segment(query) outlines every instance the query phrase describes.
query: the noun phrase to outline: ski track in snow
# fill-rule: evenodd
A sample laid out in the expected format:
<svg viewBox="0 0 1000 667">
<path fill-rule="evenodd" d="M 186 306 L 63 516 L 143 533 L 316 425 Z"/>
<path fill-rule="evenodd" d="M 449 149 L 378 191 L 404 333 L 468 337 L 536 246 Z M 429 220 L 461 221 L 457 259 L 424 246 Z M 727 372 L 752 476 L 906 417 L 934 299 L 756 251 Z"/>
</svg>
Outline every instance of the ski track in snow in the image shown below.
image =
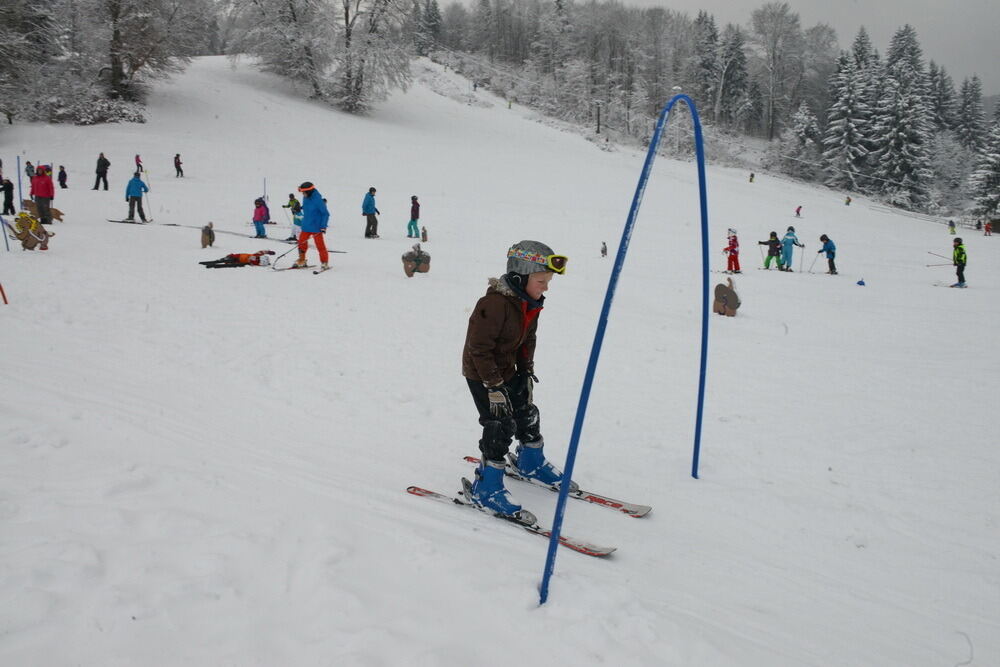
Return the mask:
<svg viewBox="0 0 1000 667">
<path fill-rule="evenodd" d="M 456 492 L 480 433 L 459 365 L 467 317 L 513 241 L 536 237 L 571 257 L 568 273 L 555 279 L 540 323 L 536 393 L 550 457 L 562 464 L 601 302 L 643 156 L 628 148 L 609 153 L 481 90 L 470 105 L 467 80 L 422 60 L 414 87 L 361 118 L 297 97 L 283 80 L 221 58 L 203 58 L 152 94 L 147 124 L 91 127 L 16 125 L 0 131 L 0 154 L 10 175 L 15 157 L 68 166 L 71 187 L 55 199 L 66 215 L 47 253 L 0 253 L 0 279 L 12 304 L 0 307 L 4 335 L 0 415 L 0 665 L 336 665 L 548 664 L 553 658 L 580 665 L 901 666 L 956 664 L 1000 664 L 1000 464 L 990 404 L 1000 388 L 1000 362 L 988 342 L 997 322 L 999 243 L 962 229 L 969 250 L 968 291 L 932 289 L 954 275 L 950 267 L 924 268 L 928 250 L 947 255 L 952 241 L 945 228 L 830 191 L 709 166 L 712 268 L 723 268 L 725 230 L 739 229 L 745 274 L 734 278 L 744 304 L 736 318 L 712 317 L 701 480 L 689 478 L 700 333 L 700 234 L 694 165 L 658 159 L 614 303 L 575 472 L 583 487 L 655 507 L 638 521 L 575 502 L 567 508 L 565 533 L 620 549 L 605 562 L 560 550 L 549 605 L 536 607 L 546 543 L 477 513 L 457 512 L 407 496 L 407 484 Z M 125 212 L 124 186 L 137 151 L 151 171 L 147 213 L 158 221 L 251 235 L 252 203 L 266 185 L 273 219 L 283 223 L 285 194 L 310 179 L 330 202 L 333 271 L 322 276 L 257 268 L 206 270 L 197 261 L 287 245 L 220 233 L 214 248 L 201 250 L 197 228 L 109 224 Z M 835 239 L 841 276 L 802 273 L 757 272 L 757 241 L 794 223 L 810 266 L 822 232 Z M 406 280 L 400 267 L 411 193 L 420 195 L 433 270 Z M 555 494 L 512 483 L 514 496 L 549 524 Z M 363 240 L 362 195 L 377 186 L 381 240 Z M 112 160 L 110 192 L 91 192 L 94 159 L 101 150 Z M 188 177 L 174 180 L 171 159 L 179 151 Z"/>
</svg>

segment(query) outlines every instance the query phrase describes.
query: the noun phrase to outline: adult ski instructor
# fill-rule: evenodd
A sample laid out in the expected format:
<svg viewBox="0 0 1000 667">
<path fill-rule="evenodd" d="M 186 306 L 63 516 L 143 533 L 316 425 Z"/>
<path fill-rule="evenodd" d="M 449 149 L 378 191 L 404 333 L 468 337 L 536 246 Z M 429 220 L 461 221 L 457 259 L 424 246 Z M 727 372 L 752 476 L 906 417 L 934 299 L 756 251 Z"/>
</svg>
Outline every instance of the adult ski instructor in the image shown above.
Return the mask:
<svg viewBox="0 0 1000 667">
<path fill-rule="evenodd" d="M 552 249 L 537 241 L 526 240 L 513 245 L 507 253 L 507 271 L 502 277 L 490 279 L 486 295 L 479 299 L 469 319 L 462 361 L 462 369 L 478 413 L 483 436 L 478 444 L 483 455 L 471 487 L 464 489 L 469 501 L 492 513 L 530 524 L 535 519 L 513 501 L 504 486 L 505 460 L 514 435 L 520 442 L 510 464 L 524 477 L 537 480 L 547 485 L 559 485 L 563 479 L 562 473 L 544 458 L 539 409 L 533 403 L 534 368 L 533 363 L 539 315 L 545 300 L 544 295 L 553 276 L 565 273 L 567 258 L 553 253 Z"/>
<path fill-rule="evenodd" d="M 302 209 L 303 218 L 301 224 L 302 233 L 299 235 L 298 242 L 299 257 L 294 266 L 300 268 L 306 268 L 306 255 L 309 239 L 313 238 L 318 251 L 322 270 L 328 270 L 328 253 L 325 243 L 324 235 L 327 228 L 330 215 L 325 201 L 312 183 L 307 181 L 299 186 L 298 191 L 303 194 Z"/>
</svg>

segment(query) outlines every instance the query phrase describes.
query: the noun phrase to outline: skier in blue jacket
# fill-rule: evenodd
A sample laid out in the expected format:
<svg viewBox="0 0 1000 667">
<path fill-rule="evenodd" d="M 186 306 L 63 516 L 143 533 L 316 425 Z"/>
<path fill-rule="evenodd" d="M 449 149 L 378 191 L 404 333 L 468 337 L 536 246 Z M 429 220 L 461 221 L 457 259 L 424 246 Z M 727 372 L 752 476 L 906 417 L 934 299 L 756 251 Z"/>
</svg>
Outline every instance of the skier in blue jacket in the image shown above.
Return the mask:
<svg viewBox="0 0 1000 667">
<path fill-rule="evenodd" d="M 823 243 L 822 248 L 817 253 L 826 253 L 829 269 L 827 273 L 831 275 L 837 275 L 837 271 L 835 263 L 836 247 L 833 241 L 824 233 L 820 238 Z"/>
<path fill-rule="evenodd" d="M 299 259 L 293 264 L 298 268 L 306 268 L 306 253 L 308 249 L 308 240 L 312 238 L 319 253 L 322 271 L 328 269 L 328 251 L 326 247 L 324 235 L 327 229 L 330 216 L 327 205 L 321 194 L 317 191 L 313 183 L 306 181 L 299 186 L 298 191 L 303 194 L 301 232 L 298 238 Z"/>
<path fill-rule="evenodd" d="M 138 170 L 127 184 L 125 195 L 129 205 L 128 221 L 134 221 L 135 208 L 138 207 L 138 211 L 140 218 L 143 222 L 147 222 L 142 205 L 142 199 L 143 193 L 150 192 L 148 187 L 141 179 Z"/>
<path fill-rule="evenodd" d="M 380 213 L 376 206 L 375 199 L 376 187 L 370 187 L 364 198 L 362 206 L 362 213 L 366 218 L 365 238 L 379 238 L 377 233 L 378 219 L 377 217 Z"/>
<path fill-rule="evenodd" d="M 805 247 L 797 238 L 794 227 L 789 225 L 786 233 L 781 242 L 782 246 L 781 263 L 778 270 L 792 272 L 793 252 L 794 246 Z"/>
</svg>

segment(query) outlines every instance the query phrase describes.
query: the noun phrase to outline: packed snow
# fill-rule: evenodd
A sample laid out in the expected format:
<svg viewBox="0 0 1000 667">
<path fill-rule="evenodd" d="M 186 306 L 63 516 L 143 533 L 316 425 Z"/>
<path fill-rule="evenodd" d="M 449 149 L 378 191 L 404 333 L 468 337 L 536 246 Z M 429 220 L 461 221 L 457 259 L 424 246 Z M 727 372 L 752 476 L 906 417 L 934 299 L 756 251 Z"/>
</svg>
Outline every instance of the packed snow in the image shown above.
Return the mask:
<svg viewBox="0 0 1000 667">
<path fill-rule="evenodd" d="M 473 470 L 461 457 L 476 453 L 480 429 L 459 367 L 467 317 L 516 240 L 537 238 L 570 257 L 567 273 L 554 278 L 539 326 L 536 397 L 549 457 L 562 466 L 598 315 L 644 154 L 627 147 L 605 151 L 422 61 L 414 86 L 362 118 L 305 99 L 284 80 L 223 58 L 202 58 L 151 95 L 147 123 L 93 127 L 15 125 L 0 132 L 4 174 L 15 176 L 15 157 L 67 167 L 71 184 L 53 202 L 65 215 L 47 252 L 0 251 L 2 358 L 0 369 L 0 660 L 2 665 L 536 665 L 891 666 L 1000 664 L 1000 453 L 993 427 L 1000 363 L 993 344 L 1000 293 L 1000 241 L 965 228 L 968 290 L 941 289 L 955 281 L 949 262 L 952 238 L 943 224 L 888 211 L 859 196 L 847 207 L 842 193 L 734 169 L 708 168 L 712 269 L 723 269 L 726 228 L 739 230 L 744 272 L 734 280 L 743 302 L 735 319 L 712 315 L 700 480 L 690 477 L 701 326 L 701 240 L 694 163 L 660 159 L 655 167 L 619 284 L 577 459 L 575 479 L 586 489 L 655 507 L 639 520 L 571 500 L 563 532 L 619 550 L 603 560 L 560 549 L 547 605 L 537 605 L 547 541 L 482 514 L 429 502 L 404 492 L 412 484 L 452 494 Z M 330 201 L 332 270 L 321 275 L 259 267 L 205 270 L 198 261 L 290 245 L 251 239 L 253 200 L 267 191 L 276 239 L 289 234 L 281 203 L 307 179 Z M 433 268 L 408 280 L 400 267 L 411 194 L 420 196 Z M 804 243 L 791 273 L 762 272 L 757 242 L 793 224 Z M 124 189 L 136 152 L 150 171 L 147 226 L 107 223 L 126 214 Z M 512 495 L 550 525 L 557 495 L 510 481 Z M 360 200 L 376 186 L 381 239 L 365 240 Z M 821 232 L 837 242 L 839 276 L 828 276 L 817 254 Z M 102 150 L 111 161 L 110 191 L 92 191 L 95 158 Z M 201 249 L 199 228 L 210 220 L 220 232 L 213 248 Z M 173 154 L 184 160 L 185 178 L 173 177 Z"/>
</svg>

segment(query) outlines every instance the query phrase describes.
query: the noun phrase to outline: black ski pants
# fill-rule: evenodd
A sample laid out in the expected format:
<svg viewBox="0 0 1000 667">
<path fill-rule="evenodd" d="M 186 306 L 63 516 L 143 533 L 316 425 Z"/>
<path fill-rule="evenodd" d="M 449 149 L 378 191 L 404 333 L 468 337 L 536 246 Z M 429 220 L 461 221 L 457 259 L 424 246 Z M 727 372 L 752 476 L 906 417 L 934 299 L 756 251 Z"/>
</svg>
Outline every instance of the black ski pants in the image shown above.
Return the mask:
<svg viewBox="0 0 1000 667">
<path fill-rule="evenodd" d="M 94 188 L 92 189 L 97 190 L 100 183 L 103 181 L 103 190 L 108 190 L 107 172 L 97 172 Z"/>
<path fill-rule="evenodd" d="M 142 197 L 131 196 L 133 197 L 129 197 L 129 212 L 128 219 L 134 219 L 136 209 L 137 207 L 140 219 L 145 222 L 146 218 L 142 204 Z"/>
<path fill-rule="evenodd" d="M 373 214 L 366 214 L 366 221 L 365 238 L 373 238 L 377 236 L 378 222 L 377 216 Z"/>
<path fill-rule="evenodd" d="M 956 266 L 956 270 L 957 278 L 959 283 L 965 283 L 965 277 L 964 272 L 966 264 L 964 263 L 957 263 Z"/>
<path fill-rule="evenodd" d="M 484 459 L 497 462 L 503 461 L 509 450 L 514 435 L 522 442 L 536 442 L 540 437 L 540 416 L 537 407 L 533 404 L 530 380 L 527 375 L 516 373 L 506 384 L 513 409 L 513 415 L 501 418 L 494 417 L 490 412 L 487 388 L 480 382 L 466 378 L 467 382 L 479 415 L 479 422 L 483 429 L 479 447 Z"/>
<path fill-rule="evenodd" d="M 52 224 L 51 203 L 52 199 L 47 197 L 35 196 L 35 202 L 39 219 L 42 224 Z"/>
</svg>

